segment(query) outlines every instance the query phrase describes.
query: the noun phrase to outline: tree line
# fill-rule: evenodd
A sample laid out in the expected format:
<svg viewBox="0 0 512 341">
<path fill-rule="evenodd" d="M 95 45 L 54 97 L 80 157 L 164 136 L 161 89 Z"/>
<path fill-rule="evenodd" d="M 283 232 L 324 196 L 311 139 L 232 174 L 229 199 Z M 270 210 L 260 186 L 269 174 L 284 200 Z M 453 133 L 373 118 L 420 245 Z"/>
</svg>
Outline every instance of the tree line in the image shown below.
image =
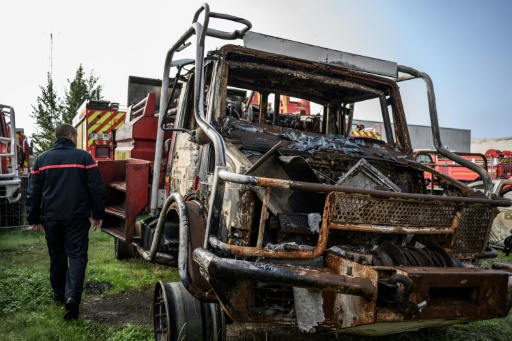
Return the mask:
<svg viewBox="0 0 512 341">
<path fill-rule="evenodd" d="M 34 152 L 35 156 L 51 148 L 55 142 L 54 131 L 56 126 L 61 123 L 67 123 L 72 124 L 73 118 L 84 101 L 103 98 L 102 94 L 103 86 L 98 84 L 99 78 L 94 75 L 92 70 L 87 78 L 81 63 L 76 72 L 73 80 L 67 79 L 68 84 L 64 91 L 64 96 L 60 97 L 54 86 L 52 75 L 48 71 L 47 78 L 47 84 L 44 86 L 40 86 L 41 95 L 37 97 L 37 105 L 32 105 L 33 111 L 30 116 L 35 119 L 36 130 L 31 139 L 34 144 Z"/>
</svg>

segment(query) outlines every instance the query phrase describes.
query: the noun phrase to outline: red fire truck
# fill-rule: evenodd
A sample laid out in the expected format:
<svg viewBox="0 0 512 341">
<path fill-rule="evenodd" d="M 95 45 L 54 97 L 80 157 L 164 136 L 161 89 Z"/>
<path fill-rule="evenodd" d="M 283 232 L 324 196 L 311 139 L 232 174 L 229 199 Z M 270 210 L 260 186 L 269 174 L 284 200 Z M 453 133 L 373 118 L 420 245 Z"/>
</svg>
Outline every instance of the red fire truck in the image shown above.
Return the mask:
<svg viewBox="0 0 512 341">
<path fill-rule="evenodd" d="M 376 124 L 371 128 L 367 128 L 362 124 L 357 124 L 354 129 L 350 132 L 350 136 L 360 138 L 372 138 L 380 140 L 381 138 L 381 134 L 382 128 L 380 124 Z"/>
<path fill-rule="evenodd" d="M 489 149 L 484 153 L 488 160 L 488 171 L 493 179 L 509 179 L 512 175 L 512 151 L 507 151 L 509 150 L 502 151 L 495 149 Z"/>
<path fill-rule="evenodd" d="M 22 195 L 20 191 L 21 180 L 18 160 L 19 154 L 17 148 L 18 141 L 16 135 L 15 113 L 13 108 L 9 106 L 0 104 L 0 227 L 8 227 L 19 226 L 22 222 L 22 218 L 21 211 L 22 207 L 21 203 Z"/>
<path fill-rule="evenodd" d="M 102 160 L 114 160 L 114 150 L 115 132 L 124 124 L 126 111 L 119 110 L 119 104 L 107 101 L 99 100 L 91 100 L 84 102 L 77 112 L 77 114 L 73 119 L 72 124 L 77 130 L 77 148 L 88 151 L 92 156 L 95 161 Z"/>
<path fill-rule="evenodd" d="M 30 164 L 29 159 L 32 154 L 32 148 L 29 144 L 23 128 L 16 128 L 16 136 L 18 140 L 17 150 L 18 156 L 19 172 L 21 176 L 27 176 L 30 172 Z"/>
<path fill-rule="evenodd" d="M 310 111 L 310 101 L 308 100 L 288 96 L 280 95 L 279 110 L 279 114 L 299 114 L 303 115 L 310 116 L 311 112 Z M 261 97 L 260 93 L 256 91 L 249 95 L 251 105 L 260 105 Z"/>
</svg>

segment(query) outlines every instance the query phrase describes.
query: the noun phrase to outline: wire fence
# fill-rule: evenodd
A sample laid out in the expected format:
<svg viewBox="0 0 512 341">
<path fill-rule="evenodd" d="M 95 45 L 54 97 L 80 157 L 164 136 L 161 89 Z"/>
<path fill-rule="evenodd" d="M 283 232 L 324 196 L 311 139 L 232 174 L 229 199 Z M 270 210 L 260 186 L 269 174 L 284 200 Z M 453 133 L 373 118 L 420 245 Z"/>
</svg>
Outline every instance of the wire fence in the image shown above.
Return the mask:
<svg viewBox="0 0 512 341">
<path fill-rule="evenodd" d="M 28 176 L 20 176 L 21 182 L 20 189 L 21 197 L 16 203 L 11 203 L 5 198 L 0 199 L 0 228 L 15 228 L 24 227 L 28 226 L 26 218 L 26 209 L 25 205 L 26 199 L 26 195 L 28 183 Z"/>
</svg>

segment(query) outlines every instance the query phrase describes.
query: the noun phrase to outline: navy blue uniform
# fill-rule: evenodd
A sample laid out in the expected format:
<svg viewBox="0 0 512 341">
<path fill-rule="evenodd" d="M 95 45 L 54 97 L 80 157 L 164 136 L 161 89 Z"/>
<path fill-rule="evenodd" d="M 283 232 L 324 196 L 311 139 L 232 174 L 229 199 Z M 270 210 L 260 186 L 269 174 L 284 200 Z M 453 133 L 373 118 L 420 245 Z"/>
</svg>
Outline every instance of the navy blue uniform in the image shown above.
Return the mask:
<svg viewBox="0 0 512 341">
<path fill-rule="evenodd" d="M 42 224 L 44 228 L 50 257 L 50 279 L 54 292 L 54 299 L 63 300 L 71 297 L 80 303 L 82 293 L 87 262 L 88 240 L 88 233 L 91 225 L 89 220 L 90 216 L 98 220 L 103 219 L 105 195 L 105 188 L 96 165 L 90 154 L 85 151 L 77 149 L 72 141 L 66 138 L 62 138 L 57 140 L 52 149 L 45 152 L 38 157 L 31 171 L 27 193 L 27 219 L 29 225 Z"/>
</svg>

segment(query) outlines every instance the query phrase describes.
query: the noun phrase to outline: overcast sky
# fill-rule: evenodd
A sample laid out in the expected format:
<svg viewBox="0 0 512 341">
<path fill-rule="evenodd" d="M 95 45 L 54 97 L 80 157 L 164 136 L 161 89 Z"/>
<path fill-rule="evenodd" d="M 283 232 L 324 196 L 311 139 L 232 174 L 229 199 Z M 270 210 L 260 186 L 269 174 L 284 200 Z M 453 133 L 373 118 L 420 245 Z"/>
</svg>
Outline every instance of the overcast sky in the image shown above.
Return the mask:
<svg viewBox="0 0 512 341">
<path fill-rule="evenodd" d="M 263 0 L 257 1 L 209 0 L 211 11 L 241 16 L 253 22 L 253 31 L 362 55 L 393 61 L 428 73 L 434 81 L 440 125 L 444 127 L 470 129 L 474 138 L 511 136 L 512 86 L 512 0 L 457 0 L 453 1 L 363 0 L 354 1 L 340 0 Z M 107 100 L 126 104 L 128 75 L 162 79 L 164 57 L 168 49 L 189 27 L 194 13 L 204 1 L 188 0 L 108 1 L 30 0 L 2 2 L 0 9 L 2 24 L 0 39 L 2 50 L 0 62 L 0 103 L 13 106 L 17 115 L 17 125 L 31 135 L 35 130 L 34 122 L 29 116 L 46 81 L 47 73 L 51 71 L 59 96 L 63 97 L 65 88 L 81 63 L 88 75 L 92 69 L 104 87 L 103 96 Z M 404 101 L 408 123 L 430 125 L 423 82 L 416 80 Z M 189 47 L 180 57 L 190 57 L 194 50 Z M 225 43 L 217 40 L 210 47 L 220 46 Z M 219 27 L 213 19 L 210 27 Z"/>
</svg>

